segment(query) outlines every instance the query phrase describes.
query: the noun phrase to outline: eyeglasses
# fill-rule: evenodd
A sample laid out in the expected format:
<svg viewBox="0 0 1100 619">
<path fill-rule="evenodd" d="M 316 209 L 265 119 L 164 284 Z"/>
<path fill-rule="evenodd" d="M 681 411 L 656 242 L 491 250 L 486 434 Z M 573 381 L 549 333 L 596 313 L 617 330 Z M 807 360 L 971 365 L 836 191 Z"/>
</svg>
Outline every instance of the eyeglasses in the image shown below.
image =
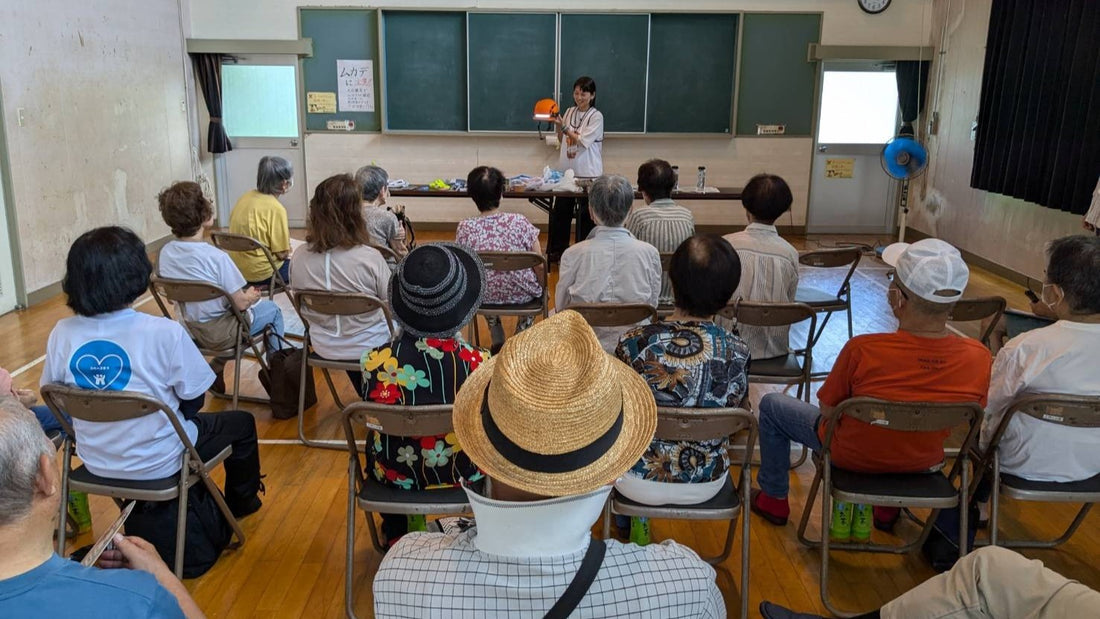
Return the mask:
<svg viewBox="0 0 1100 619">
<path fill-rule="evenodd" d="M 892 269 L 886 272 L 886 276 L 892 285 L 893 284 L 895 289 L 897 289 L 904 299 L 908 300 L 909 298 L 903 288 L 895 281 L 896 277 L 896 269 Z"/>
</svg>

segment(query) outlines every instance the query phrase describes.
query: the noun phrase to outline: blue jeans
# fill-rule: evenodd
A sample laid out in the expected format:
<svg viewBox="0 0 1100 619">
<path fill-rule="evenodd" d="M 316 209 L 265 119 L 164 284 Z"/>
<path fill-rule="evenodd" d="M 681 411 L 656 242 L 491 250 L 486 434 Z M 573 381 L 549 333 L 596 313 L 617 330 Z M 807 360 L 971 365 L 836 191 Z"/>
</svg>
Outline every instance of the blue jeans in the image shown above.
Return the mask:
<svg viewBox="0 0 1100 619">
<path fill-rule="evenodd" d="M 817 452 L 823 447 L 816 431 L 821 415 L 819 408 L 796 398 L 784 394 L 770 393 L 762 398 L 759 407 L 759 434 L 761 465 L 756 479 L 763 492 L 773 498 L 786 498 L 789 492 L 790 458 L 791 441 L 797 442 Z"/>
<path fill-rule="evenodd" d="M 290 281 L 289 276 L 289 259 L 283 261 L 282 265 L 279 267 L 278 271 L 284 282 L 285 282 L 289 285 Z M 258 287 L 265 287 L 270 284 L 271 276 L 259 281 L 254 281 L 246 282 L 250 285 Z"/>
<path fill-rule="evenodd" d="M 48 434 L 53 431 L 60 431 L 65 434 L 60 424 L 47 406 L 43 405 L 34 406 L 30 409 L 35 415 L 44 432 Z M 63 413 L 66 420 L 71 424 L 71 418 Z"/>
<path fill-rule="evenodd" d="M 282 313 L 277 304 L 270 300 L 262 300 L 252 306 L 251 336 L 259 334 L 265 326 L 271 325 L 273 334 L 268 336 L 266 344 L 267 351 L 281 350 L 281 342 L 279 338 L 284 335 L 284 326 Z"/>
</svg>

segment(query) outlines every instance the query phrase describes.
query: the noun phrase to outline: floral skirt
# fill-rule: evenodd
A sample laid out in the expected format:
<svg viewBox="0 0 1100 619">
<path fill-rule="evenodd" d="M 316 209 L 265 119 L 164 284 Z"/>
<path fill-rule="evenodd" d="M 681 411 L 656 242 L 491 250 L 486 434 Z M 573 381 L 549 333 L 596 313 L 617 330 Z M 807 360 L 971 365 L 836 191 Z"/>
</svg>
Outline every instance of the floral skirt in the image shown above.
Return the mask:
<svg viewBox="0 0 1100 619">
<path fill-rule="evenodd" d="M 367 451 L 370 469 L 376 481 L 387 486 L 410 490 L 425 490 L 458 486 L 462 478 L 472 482 L 482 479 L 483 474 L 469 459 L 458 443 L 456 435 L 452 432 L 445 435 L 420 437 L 405 437 L 393 436 L 371 431 L 368 437 Z"/>
</svg>

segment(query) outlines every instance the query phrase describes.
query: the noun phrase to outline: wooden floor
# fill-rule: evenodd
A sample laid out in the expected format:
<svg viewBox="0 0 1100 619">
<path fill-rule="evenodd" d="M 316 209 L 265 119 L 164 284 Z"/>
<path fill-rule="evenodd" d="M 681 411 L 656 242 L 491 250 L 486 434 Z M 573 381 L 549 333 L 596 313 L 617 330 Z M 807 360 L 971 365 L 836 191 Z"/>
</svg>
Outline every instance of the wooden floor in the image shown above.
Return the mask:
<svg viewBox="0 0 1100 619">
<path fill-rule="evenodd" d="M 274 421 L 262 405 L 241 404 L 256 415 L 261 439 L 261 460 L 267 488 L 263 509 L 241 522 L 248 539 L 242 549 L 227 552 L 206 576 L 185 582 L 209 617 L 341 617 L 343 612 L 347 456 L 345 452 L 307 448 L 296 443 L 295 420 Z M 781 528 L 751 517 L 751 584 L 749 595 L 752 617 L 760 600 L 770 600 L 806 611 L 824 612 L 818 597 L 819 553 L 797 543 L 794 523 Z M 833 600 L 842 608 L 864 611 L 873 609 L 933 575 L 920 554 L 902 556 L 859 553 L 834 553 L 831 571 Z M 30 309 L 0 316 L 0 366 L 17 373 L 17 387 L 37 387 L 47 338 L 56 320 L 70 314 L 61 297 Z M 1025 552 L 1067 576 L 1100 590 L 1100 572 L 1094 564 L 1100 553 L 1100 515 L 1093 511 L 1074 538 L 1058 550 Z M 853 279 L 856 333 L 894 330 L 895 324 L 885 303 L 886 265 L 867 256 Z M 1054 537 L 1071 518 L 1076 506 L 1021 504 L 1006 500 L 1003 528 L 1008 535 Z M 721 523 L 657 521 L 652 524 L 655 540 L 674 539 L 704 554 L 717 554 L 725 528 Z M 355 607 L 360 617 L 372 616 L 371 581 L 381 558 L 368 543 L 363 516 L 357 516 Z M 306 413 L 308 434 L 330 439 L 342 439 L 337 410 L 318 375 L 318 405 Z M 974 268 L 967 296 L 1004 295 L 1012 307 L 1025 308 L 1027 303 L 1018 286 Z M 739 539 L 729 560 L 718 568 L 718 583 L 732 617 L 740 605 Z M 815 366 L 828 367 L 848 336 L 844 316 L 835 316 L 819 344 Z M 801 514 L 814 470 L 808 462 L 792 473 L 792 521 Z M 118 512 L 109 498 L 91 497 L 95 534 L 113 522 Z M 859 237 L 794 238 L 799 249 L 829 247 L 840 241 L 874 241 Z M 804 279 L 825 286 L 836 286 L 844 273 L 819 270 L 802 274 Z M 245 368 L 244 393 L 261 393 L 253 368 Z M 346 403 L 355 395 L 345 377 L 335 377 Z M 139 299 L 137 310 L 156 314 L 155 303 Z M 230 402 L 213 399 L 207 410 L 226 410 Z M 917 526 L 902 522 L 897 533 L 913 536 Z M 873 541 L 886 543 L 898 540 L 875 530 Z M 73 548 L 92 542 L 93 534 L 74 539 Z M 444 239 L 444 234 L 422 233 L 425 240 Z M 975 333 L 975 325 L 958 325 L 964 332 Z M 810 533 L 818 531 L 816 510 Z"/>
</svg>

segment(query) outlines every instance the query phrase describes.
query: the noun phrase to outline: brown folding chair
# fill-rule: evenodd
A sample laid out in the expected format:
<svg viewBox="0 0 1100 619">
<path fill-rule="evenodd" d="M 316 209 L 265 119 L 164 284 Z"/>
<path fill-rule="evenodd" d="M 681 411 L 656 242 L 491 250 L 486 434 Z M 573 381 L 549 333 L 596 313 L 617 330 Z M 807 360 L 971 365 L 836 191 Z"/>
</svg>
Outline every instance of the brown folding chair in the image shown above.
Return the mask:
<svg viewBox="0 0 1100 619">
<path fill-rule="evenodd" d="M 237 409 L 239 400 L 258 403 L 269 403 L 270 399 L 240 395 L 240 367 L 246 348 L 250 350 L 254 359 L 261 365 L 261 371 L 269 371 L 268 365 L 260 349 L 260 345 L 269 334 L 268 328 L 254 336 L 250 335 L 250 326 L 243 313 L 237 308 L 228 292 L 217 286 L 208 282 L 162 278 L 154 275 L 150 281 L 150 292 L 165 317 L 174 319 L 168 308 L 168 302 L 174 303 L 180 307 L 181 316 L 185 303 L 214 300 L 220 298 L 225 300 L 228 307 L 235 317 L 240 328 L 240 336 L 233 348 L 217 349 L 207 347 L 195 337 L 184 320 L 180 321 L 203 355 L 225 360 L 232 359 L 234 363 L 234 373 L 232 398 L 232 408 Z M 227 395 L 212 392 L 219 397 L 231 397 Z"/>
<path fill-rule="evenodd" d="M 368 246 L 378 251 L 388 263 L 392 263 L 395 264 L 400 261 L 395 251 L 388 247 L 377 244 L 368 244 Z"/>
<path fill-rule="evenodd" d="M 662 252 L 660 255 L 662 270 L 662 288 L 667 277 L 673 252 Z M 659 302 L 657 308 L 658 318 L 663 319 L 672 314 L 674 310 L 673 304 L 666 302 Z"/>
<path fill-rule="evenodd" d="M 343 412 L 343 423 L 347 440 L 348 462 L 348 499 L 347 510 L 345 588 L 346 616 L 356 618 L 353 603 L 355 537 L 355 515 L 357 507 L 365 512 L 367 527 L 373 546 L 380 554 L 386 552 L 379 539 L 374 519 L 374 513 L 438 515 L 469 513 L 470 509 L 465 491 L 460 487 L 429 490 L 405 490 L 388 487 L 376 481 L 371 474 L 369 459 L 357 446 L 355 428 L 370 429 L 392 436 L 430 436 L 447 434 L 453 431 L 451 405 L 402 406 L 363 401 L 350 404 Z"/>
<path fill-rule="evenodd" d="M 852 616 L 835 608 L 828 596 L 829 553 L 831 549 L 903 554 L 921 546 L 929 535 L 940 509 L 967 505 L 969 493 L 969 450 L 977 439 L 984 412 L 979 403 L 903 403 L 860 397 L 842 401 L 827 422 L 822 449 L 814 458 L 816 470 L 798 530 L 798 540 L 809 547 L 821 547 L 820 593 L 822 602 L 831 613 L 838 616 Z M 959 454 L 947 475 L 940 471 L 913 473 L 858 473 L 835 468 L 831 458 L 832 443 L 838 422 L 842 416 L 891 430 L 906 432 L 932 432 L 968 425 L 967 434 Z M 933 509 L 916 541 L 901 545 L 887 545 L 867 543 L 838 543 L 829 541 L 829 532 L 833 500 L 868 505 L 927 508 Z M 819 486 L 822 490 L 821 521 L 821 540 L 810 540 L 806 534 L 807 525 Z M 967 539 L 967 509 L 960 509 L 960 539 Z M 967 553 L 967 544 L 960 544 L 960 558 Z M 955 485 L 955 478 L 960 478 L 959 486 Z"/>
<path fill-rule="evenodd" d="M 591 327 L 620 327 L 631 326 L 646 320 L 655 321 L 657 317 L 656 308 L 647 304 L 631 303 L 587 303 L 572 305 L 563 309 L 575 311 L 581 315 Z"/>
<path fill-rule="evenodd" d="M 57 553 L 63 556 L 67 515 L 67 498 L 70 491 L 113 497 L 121 508 L 121 500 L 164 501 L 179 499 L 174 568 L 175 575 L 182 578 L 187 518 L 188 489 L 201 480 L 215 500 L 219 509 L 232 528 L 237 541 L 229 546 L 234 549 L 244 543 L 245 535 L 228 507 L 220 490 L 210 477 L 209 472 L 232 453 L 232 447 L 228 446 L 212 458 L 204 461 L 187 435 L 177 414 L 156 398 L 140 393 L 128 391 L 100 391 L 86 390 L 55 383 L 42 386 L 42 398 L 65 431 L 57 540 Z M 130 480 L 102 477 L 89 472 L 83 465 L 73 469 L 72 460 L 78 437 L 64 415 L 89 422 L 103 423 L 125 421 L 160 413 L 167 417 L 184 448 L 181 458 L 181 472 L 167 478 L 155 480 Z"/>
<path fill-rule="evenodd" d="M 693 505 L 647 505 L 635 502 L 616 491 L 612 492 L 605 510 L 603 537 L 609 539 L 612 514 L 635 517 L 690 520 L 729 520 L 723 551 L 719 555 L 703 559 L 713 565 L 724 562 L 731 553 L 738 517 L 742 520 L 741 575 L 741 618 L 748 617 L 750 522 L 746 508 L 750 500 L 752 454 L 757 432 L 757 422 L 751 412 L 742 408 L 681 408 L 659 407 L 655 438 L 674 441 L 701 441 L 726 436 L 730 437 L 743 432 L 747 434 L 747 446 L 740 460 L 740 483 L 735 483 L 733 473 L 728 476 L 726 484 L 718 495 L 705 502 Z"/>
<path fill-rule="evenodd" d="M 513 304 L 482 304 L 476 315 L 501 317 L 506 316 L 524 317 L 541 315 L 545 319 L 548 315 L 548 285 L 547 276 L 549 264 L 545 255 L 533 252 L 477 252 L 487 271 L 510 272 L 534 269 L 542 290 L 541 296 L 527 303 Z M 473 328 L 473 339 L 475 346 L 480 346 L 480 332 L 475 321 Z M 535 267 L 541 267 L 541 272 Z"/>
<path fill-rule="evenodd" d="M 313 352 L 311 346 L 310 325 L 306 317 L 306 312 L 317 314 L 335 316 L 356 316 L 381 311 L 390 335 L 388 342 L 396 339 L 391 314 L 387 305 L 378 298 L 362 293 L 336 292 L 313 290 L 291 289 L 296 310 L 302 318 L 304 328 L 303 349 L 307 354 L 302 355 L 298 409 L 298 437 L 303 444 L 313 447 L 343 450 L 342 446 L 332 445 L 307 438 L 304 432 L 304 409 L 307 367 L 320 367 L 334 401 L 339 410 L 343 410 L 345 406 L 342 402 L 331 378 L 330 369 L 361 371 L 360 359 L 342 360 L 327 359 Z"/>
<path fill-rule="evenodd" d="M 267 286 L 269 299 L 273 299 L 275 294 L 279 292 L 286 292 L 288 285 L 279 272 L 278 262 L 267 246 L 256 239 L 246 235 L 224 232 L 211 232 L 211 238 L 212 244 L 226 252 L 261 252 L 268 262 L 272 269 L 272 275 Z"/>
<path fill-rule="evenodd" d="M 1076 531 L 1094 504 L 1100 501 L 1100 473 L 1086 480 L 1071 482 L 1033 481 L 1001 472 L 998 444 L 1014 415 L 1023 414 L 1044 422 L 1076 428 L 1100 428 L 1100 397 L 1077 396 L 1053 394 L 1035 394 L 1019 397 L 1010 404 L 1002 420 L 995 430 L 978 470 L 984 471 L 991 467 L 993 488 L 989 533 L 989 545 L 1018 548 L 1053 548 L 1067 541 Z M 1082 507 L 1064 533 L 1056 539 L 1043 541 L 1031 540 L 999 540 L 1000 498 L 1002 494 L 1016 500 L 1027 501 L 1083 503 Z"/>
<path fill-rule="evenodd" d="M 1006 299 L 997 296 L 975 298 L 964 298 L 956 302 L 947 320 L 957 322 L 964 322 L 979 321 L 991 318 L 985 330 L 981 332 L 978 338 L 985 346 L 990 347 L 990 337 L 1006 308 Z"/>
<path fill-rule="evenodd" d="M 853 324 L 850 281 L 861 259 L 862 251 L 859 246 L 811 251 L 799 255 L 799 262 L 803 265 L 818 268 L 835 268 L 849 266 L 848 270 L 835 294 L 807 285 L 799 285 L 796 290 L 795 301 L 810 306 L 817 312 L 826 314 L 812 338 L 815 346 L 833 312 L 842 311 L 847 313 L 849 339 L 854 335 Z"/>
<path fill-rule="evenodd" d="M 816 317 L 815 310 L 803 303 L 757 303 L 737 300 L 719 311 L 718 315 L 740 324 L 765 327 L 790 326 L 809 320 L 806 345 L 802 348 L 793 350 L 786 355 L 771 358 L 751 360 L 747 369 L 749 381 L 764 384 L 785 384 L 798 386 L 797 396 L 809 403 Z"/>
</svg>

